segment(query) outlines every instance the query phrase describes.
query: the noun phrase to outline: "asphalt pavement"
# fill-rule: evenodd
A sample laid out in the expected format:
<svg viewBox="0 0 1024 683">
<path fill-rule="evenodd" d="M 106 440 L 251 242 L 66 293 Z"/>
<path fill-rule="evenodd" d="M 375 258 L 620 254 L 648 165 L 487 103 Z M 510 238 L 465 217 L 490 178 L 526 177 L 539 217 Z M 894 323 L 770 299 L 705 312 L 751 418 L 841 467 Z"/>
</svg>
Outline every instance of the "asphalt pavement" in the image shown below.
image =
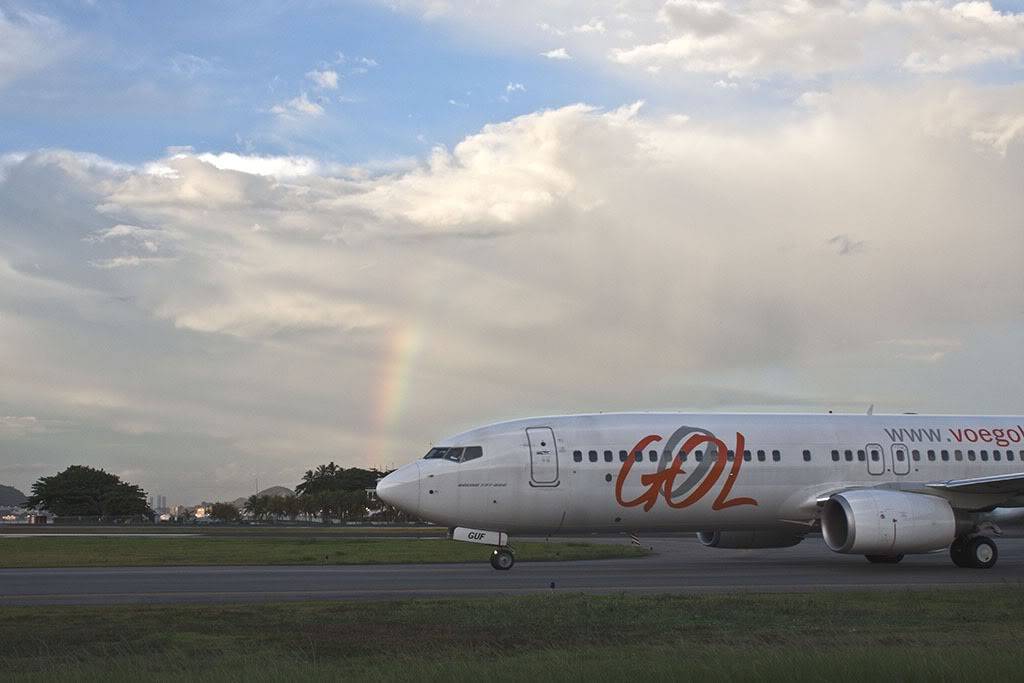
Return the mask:
<svg viewBox="0 0 1024 683">
<path fill-rule="evenodd" d="M 161 567 L 54 569 L 0 569 L 0 605 L 248 602 L 294 600 L 369 600 L 431 597 L 511 595 L 547 592 L 626 593 L 685 593 L 751 591 L 808 591 L 876 589 L 910 589 L 1018 584 L 1024 579 L 1024 539 L 999 539 L 999 563 L 991 570 L 962 569 L 954 566 L 946 553 L 910 556 L 898 565 L 871 565 L 860 556 L 841 556 L 827 550 L 820 538 L 812 538 L 791 549 L 729 550 L 706 548 L 689 537 L 642 538 L 657 554 L 640 559 L 563 562 L 519 562 L 507 573 L 491 569 L 483 547 L 480 563 L 450 564 L 328 566 Z"/>
</svg>

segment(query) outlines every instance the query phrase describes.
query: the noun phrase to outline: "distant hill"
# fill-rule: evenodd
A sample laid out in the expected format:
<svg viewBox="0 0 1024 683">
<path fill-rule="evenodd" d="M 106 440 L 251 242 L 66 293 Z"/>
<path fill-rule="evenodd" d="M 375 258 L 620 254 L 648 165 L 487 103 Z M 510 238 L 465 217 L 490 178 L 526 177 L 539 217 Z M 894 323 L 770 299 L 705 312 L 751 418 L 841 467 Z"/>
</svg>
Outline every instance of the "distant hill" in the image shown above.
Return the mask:
<svg viewBox="0 0 1024 683">
<path fill-rule="evenodd" d="M 255 495 L 264 496 L 291 496 L 295 495 L 293 490 L 282 486 L 272 486 L 259 492 Z M 241 497 L 233 501 L 231 501 L 234 506 L 241 510 L 248 499 L 248 496 L 244 497 Z"/>
<path fill-rule="evenodd" d="M 0 485 L 0 506 L 15 506 L 23 504 L 25 502 L 26 498 L 25 494 L 15 488 L 8 486 Z"/>
</svg>

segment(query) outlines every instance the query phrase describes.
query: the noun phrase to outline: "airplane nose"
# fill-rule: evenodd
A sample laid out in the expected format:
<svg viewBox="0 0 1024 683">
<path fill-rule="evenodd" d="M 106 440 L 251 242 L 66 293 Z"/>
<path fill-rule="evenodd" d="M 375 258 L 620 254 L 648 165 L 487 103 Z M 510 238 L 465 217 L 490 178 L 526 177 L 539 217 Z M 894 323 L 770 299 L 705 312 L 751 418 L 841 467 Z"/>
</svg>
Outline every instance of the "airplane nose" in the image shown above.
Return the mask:
<svg viewBox="0 0 1024 683">
<path fill-rule="evenodd" d="M 420 502 L 420 487 L 419 464 L 415 462 L 404 466 L 389 474 L 379 481 L 376 488 L 377 496 L 386 503 L 413 515 L 418 513 Z"/>
</svg>

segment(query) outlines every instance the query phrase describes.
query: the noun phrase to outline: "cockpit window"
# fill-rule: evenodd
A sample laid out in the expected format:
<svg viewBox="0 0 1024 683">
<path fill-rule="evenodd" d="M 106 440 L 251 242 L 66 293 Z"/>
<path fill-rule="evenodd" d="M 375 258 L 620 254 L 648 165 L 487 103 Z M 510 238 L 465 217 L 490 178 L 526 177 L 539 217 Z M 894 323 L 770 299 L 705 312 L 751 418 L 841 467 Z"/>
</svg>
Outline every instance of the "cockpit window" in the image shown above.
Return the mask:
<svg viewBox="0 0 1024 683">
<path fill-rule="evenodd" d="M 425 457 L 424 459 L 446 459 L 454 462 L 458 462 L 461 460 L 463 448 L 453 447 L 437 447 L 431 449 Z"/>
<path fill-rule="evenodd" d="M 472 446 L 468 447 L 436 447 L 431 449 L 424 457 L 424 459 L 443 459 L 455 462 L 463 462 L 477 458 L 482 457 L 482 448 L 478 446 Z"/>
</svg>

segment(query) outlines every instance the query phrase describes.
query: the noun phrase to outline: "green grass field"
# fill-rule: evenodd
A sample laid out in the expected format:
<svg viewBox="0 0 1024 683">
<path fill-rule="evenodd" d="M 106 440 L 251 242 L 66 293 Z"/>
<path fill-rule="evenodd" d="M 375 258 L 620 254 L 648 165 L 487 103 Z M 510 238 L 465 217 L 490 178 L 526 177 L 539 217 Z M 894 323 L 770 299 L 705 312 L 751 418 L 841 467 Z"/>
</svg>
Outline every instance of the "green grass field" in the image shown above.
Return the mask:
<svg viewBox="0 0 1024 683">
<path fill-rule="evenodd" d="M 440 539 L 291 538 L 240 538 L 228 537 L 152 538 L 79 536 L 75 537 L 0 538 L 0 568 L 129 566 L 362 564 L 404 563 L 485 562 L 491 551 L 489 547 Z M 644 556 L 649 551 L 623 543 L 524 542 L 515 544 L 517 561 L 602 559 Z"/>
<path fill-rule="evenodd" d="M 0 676 L 5 680 L 304 680 L 319 678 L 370 680 L 550 680 L 561 679 L 616 680 L 657 679 L 870 681 L 1019 680 L 1024 628 L 1024 588 L 1009 586 L 997 589 L 840 593 L 677 596 L 587 596 L 559 594 L 512 598 L 250 605 L 57 607 L 0 607 Z"/>
</svg>

